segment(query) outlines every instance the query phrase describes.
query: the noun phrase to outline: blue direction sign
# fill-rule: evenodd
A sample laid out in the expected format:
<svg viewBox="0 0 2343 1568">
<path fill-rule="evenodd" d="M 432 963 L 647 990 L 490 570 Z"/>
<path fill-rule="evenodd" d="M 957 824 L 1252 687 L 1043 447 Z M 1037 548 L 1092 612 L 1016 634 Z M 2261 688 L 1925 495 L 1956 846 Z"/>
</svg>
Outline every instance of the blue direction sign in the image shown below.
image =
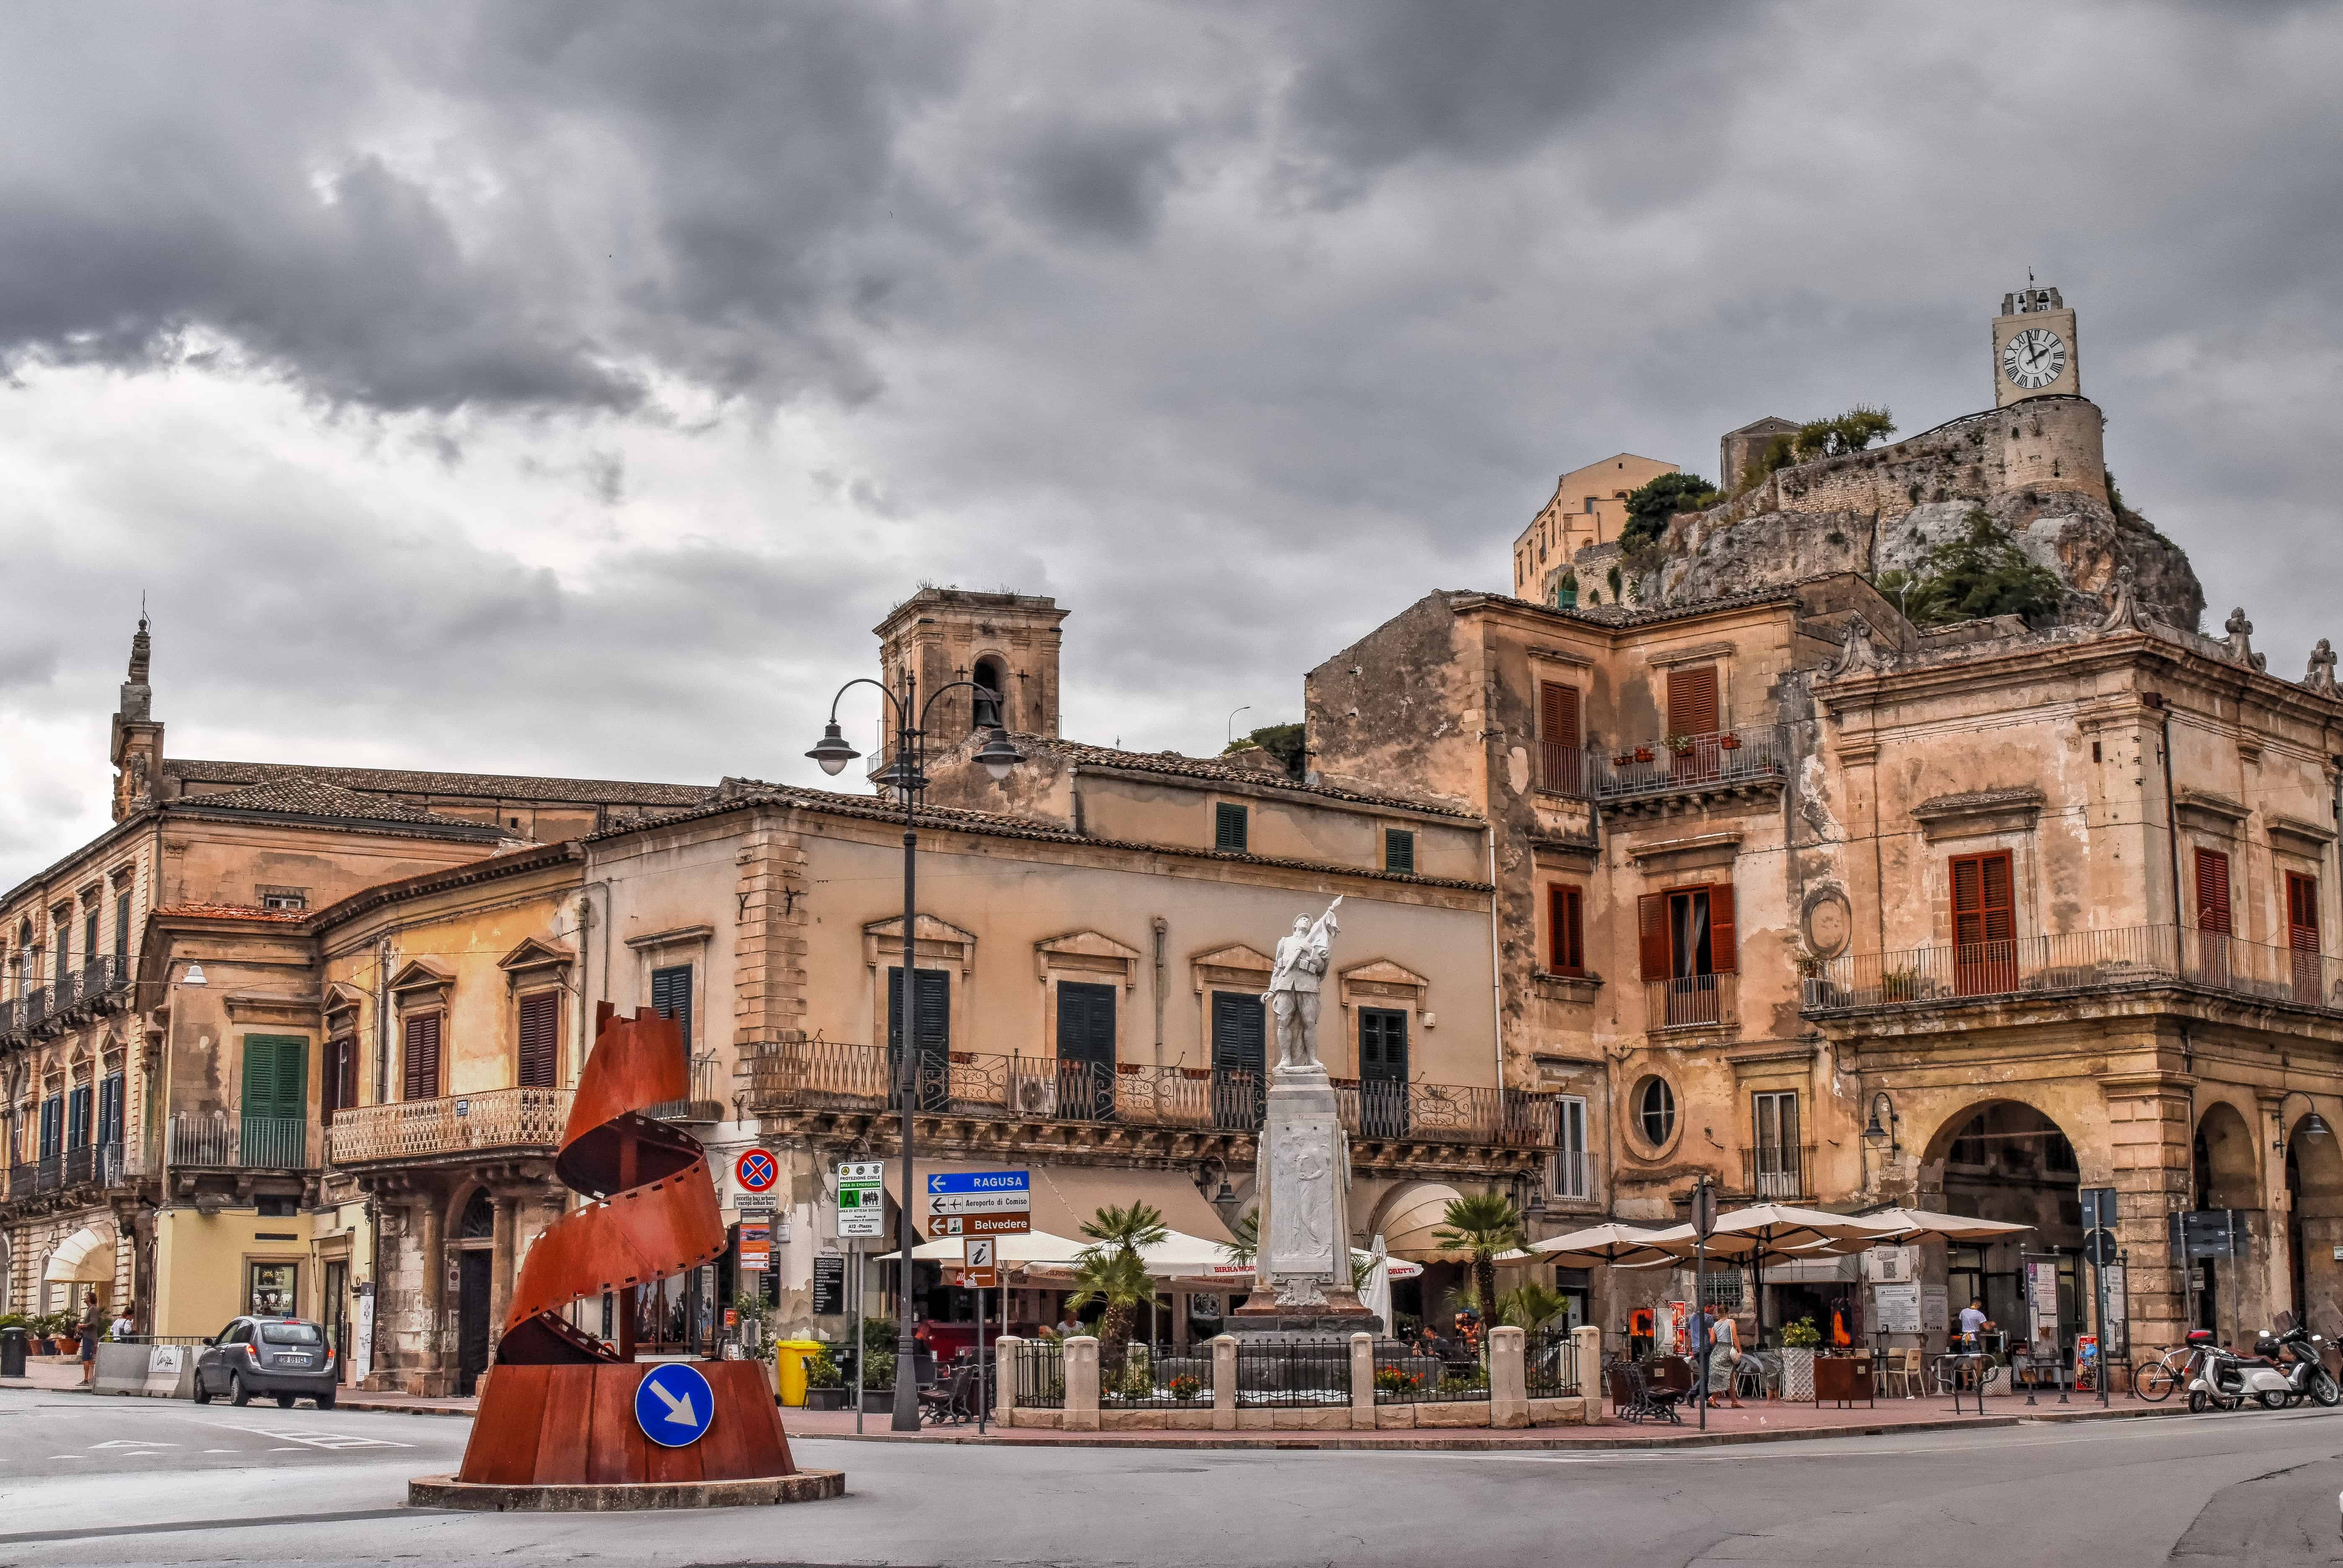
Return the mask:
<svg viewBox="0 0 2343 1568">
<path fill-rule="evenodd" d="M 658 1366 L 643 1377 L 635 1398 L 635 1413 L 640 1428 L 652 1442 L 670 1448 L 686 1446 L 704 1436 L 712 1422 L 714 1400 L 710 1384 L 703 1374 L 687 1362 L 669 1362 Z"/>
<path fill-rule="evenodd" d="M 1021 1171 L 952 1173 L 932 1173 L 927 1177 L 927 1192 L 931 1195 L 952 1194 L 1027 1193 L 1030 1190 L 1028 1172 Z"/>
</svg>

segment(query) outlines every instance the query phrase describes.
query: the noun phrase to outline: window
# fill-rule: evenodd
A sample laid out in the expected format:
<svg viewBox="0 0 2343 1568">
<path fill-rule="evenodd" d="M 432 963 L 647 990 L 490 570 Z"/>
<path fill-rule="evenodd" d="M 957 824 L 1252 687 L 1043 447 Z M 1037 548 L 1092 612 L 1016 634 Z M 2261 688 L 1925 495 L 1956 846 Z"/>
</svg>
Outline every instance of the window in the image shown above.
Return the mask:
<svg viewBox="0 0 2343 1568">
<path fill-rule="evenodd" d="M 300 1168 L 306 1141 L 306 1070 L 308 1042 L 306 1038 L 246 1035 L 244 1040 L 240 1158 L 246 1166 Z"/>
<path fill-rule="evenodd" d="M 1584 498 L 1584 515 L 1593 516 L 1596 513 L 1598 498 L 1592 496 Z"/>
<path fill-rule="evenodd" d="M 1707 1308 L 1731 1312 L 1739 1311 L 1743 1306 L 1745 1276 L 1738 1267 L 1710 1271 L 1701 1278 L 1702 1301 Z"/>
<path fill-rule="evenodd" d="M 1653 1010 L 1662 1027 L 1682 1027 L 1725 1022 L 1723 990 L 1716 977 L 1737 972 L 1737 937 L 1734 890 L 1729 882 L 1677 888 L 1639 898 L 1639 947 L 1643 979 L 1663 986 Z"/>
<path fill-rule="evenodd" d="M 650 977 L 652 1008 L 662 1016 L 677 1021 L 685 1051 L 689 1055 L 694 1045 L 692 1010 L 694 965 L 686 964 L 654 970 Z"/>
<path fill-rule="evenodd" d="M 1717 671 L 1714 665 L 1668 671 L 1666 682 L 1667 732 L 1672 735 L 1696 736 L 1711 734 L 1720 729 Z"/>
<path fill-rule="evenodd" d="M 290 1262 L 256 1262 L 249 1263 L 248 1313 L 256 1317 L 278 1317 L 293 1315 L 297 1310 L 297 1265 Z M 247 1327 L 243 1337 L 248 1340 L 252 1331 Z"/>
<path fill-rule="evenodd" d="M 1802 1195 L 1798 1104 L 1795 1091 L 1758 1093 L 1753 1097 L 1754 1156 L 1751 1175 L 1754 1193 L 1762 1198 L 1788 1198 Z"/>
<path fill-rule="evenodd" d="M 1059 1115 L 1072 1120 L 1111 1120 L 1113 1114 L 1116 1071 L 1116 988 L 1112 985 L 1060 980 L 1056 988 L 1057 1054 L 1060 1069 Z"/>
<path fill-rule="evenodd" d="M 518 1034 L 517 1058 L 517 1083 L 523 1088 L 550 1088 L 555 1085 L 558 1049 L 559 992 L 548 991 L 520 997 L 518 1007 Z"/>
<path fill-rule="evenodd" d="M 2318 918 L 2318 882 L 2314 876 L 2287 871 L 2288 946 L 2291 953 L 2293 990 L 2297 1000 L 2317 1005 L 2322 999 L 2319 928 Z"/>
<path fill-rule="evenodd" d="M 441 1014 L 433 1012 L 406 1017 L 403 1023 L 403 1100 L 412 1101 L 437 1099 L 440 1095 Z"/>
<path fill-rule="evenodd" d="M 120 1072 L 106 1076 L 99 1084 L 97 1141 L 102 1144 L 119 1144 L 124 1138 L 126 1079 Z"/>
<path fill-rule="evenodd" d="M 1215 804 L 1215 847 L 1217 850 L 1240 853 L 1248 852 L 1248 811 L 1244 806 L 1224 802 Z"/>
<path fill-rule="evenodd" d="M 1551 1189 L 1553 1197 L 1572 1200 L 1584 1200 L 1591 1197 L 1591 1183 L 1587 1162 L 1585 1101 L 1581 1097 L 1566 1096 L 1557 1099 L 1557 1145 Z"/>
<path fill-rule="evenodd" d="M 1004 727 L 1006 722 L 1005 715 L 1006 673 L 999 659 L 988 657 L 977 661 L 973 676 L 974 683 L 991 695 L 972 694 L 972 713 L 974 726 L 978 729 Z"/>
<path fill-rule="evenodd" d="M 1373 1138 L 1404 1138 L 1409 1134 L 1407 1011 L 1393 1009 L 1363 1008 L 1359 1011 L 1359 1069 L 1362 1127 L 1365 1136 Z"/>
<path fill-rule="evenodd" d="M 1949 864 L 1956 994 L 1966 995 L 1996 994 L 2016 989 L 2016 969 L 2012 863 L 2008 850 L 1951 858 Z"/>
<path fill-rule="evenodd" d="M 1540 788 L 1550 791 L 1574 795 L 1582 792 L 1582 758 L 1581 694 L 1575 685 L 1548 681 L 1539 683 Z"/>
<path fill-rule="evenodd" d="M 357 1105 L 357 1100 L 358 1042 L 354 1035 L 343 1034 L 329 1040 L 325 1049 L 325 1065 L 321 1089 L 321 1122 L 329 1126 L 338 1110 Z"/>
<path fill-rule="evenodd" d="M 93 1091 L 89 1084 L 82 1084 L 72 1088 L 67 1098 L 67 1129 L 66 1146 L 70 1151 L 89 1147 L 93 1137 Z"/>
<path fill-rule="evenodd" d="M 82 934 L 83 962 L 86 965 L 94 963 L 99 956 L 99 938 L 101 927 L 100 912 L 94 901 L 85 911 Z"/>
<path fill-rule="evenodd" d="M 1675 1128 L 1676 1110 L 1674 1093 L 1666 1081 L 1657 1076 L 1651 1076 L 1644 1079 L 1635 1091 L 1634 1101 L 1638 1129 L 1645 1143 L 1656 1149 L 1665 1146 L 1673 1136 Z"/>
<path fill-rule="evenodd" d="M 1575 886 L 1555 886 L 1549 889 L 1549 965 L 1551 972 L 1561 975 L 1579 976 L 1584 974 L 1583 917 L 1583 890 Z"/>
<path fill-rule="evenodd" d="M 916 1056 L 911 1067 L 918 1109 L 941 1110 L 950 1099 L 950 976 L 946 970 L 916 970 Z M 890 1104 L 900 1108 L 903 1048 L 901 968 L 888 968 L 886 1005 L 890 1061 Z"/>
<path fill-rule="evenodd" d="M 300 891 L 281 890 L 264 891 L 261 903 L 264 910 L 287 911 L 302 911 L 307 908 L 306 894 Z"/>
<path fill-rule="evenodd" d="M 126 890 L 116 894 L 115 904 L 115 951 L 117 956 L 126 956 L 130 952 L 132 896 Z"/>
<path fill-rule="evenodd" d="M 69 907 L 62 907 L 53 913 L 53 933 L 55 954 L 54 980 L 61 984 L 69 972 L 71 962 L 71 930 Z"/>
<path fill-rule="evenodd" d="M 1265 1110 L 1265 1054 L 1266 1010 L 1258 995 L 1216 990 L 1212 993 L 1212 1084 L 1215 1128 L 1252 1131 L 1261 1126 Z"/>
<path fill-rule="evenodd" d="M 63 1095 L 51 1095 L 42 1102 L 39 1135 L 39 1156 L 45 1160 L 60 1154 L 64 1148 L 65 1104 Z"/>
<path fill-rule="evenodd" d="M 1415 836 L 1412 830 L 1387 829 L 1384 832 L 1384 868 L 1387 871 L 1413 875 L 1415 869 L 1414 854 Z"/>
</svg>

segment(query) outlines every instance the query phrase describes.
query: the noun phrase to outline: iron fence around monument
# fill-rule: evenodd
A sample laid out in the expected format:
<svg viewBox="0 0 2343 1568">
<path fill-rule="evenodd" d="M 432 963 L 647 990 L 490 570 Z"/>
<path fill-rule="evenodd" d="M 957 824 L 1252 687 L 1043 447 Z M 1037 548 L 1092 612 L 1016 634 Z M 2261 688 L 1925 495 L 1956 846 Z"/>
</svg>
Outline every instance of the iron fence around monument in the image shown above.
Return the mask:
<svg viewBox="0 0 2343 1568">
<path fill-rule="evenodd" d="M 1107 1346 L 1101 1345 L 1100 1395 L 1101 1409 L 1210 1409 L 1212 1403 L 1212 1367 L 1209 1350 L 1134 1342 L 1125 1346 L 1119 1363 L 1109 1357 Z"/>
<path fill-rule="evenodd" d="M 1236 1403 L 1241 1406 L 1293 1407 L 1346 1405 L 1351 1402 L 1351 1344 L 1346 1339 L 1322 1338 L 1267 1341 L 1242 1339 L 1238 1342 Z"/>
<path fill-rule="evenodd" d="M 1527 1396 L 1534 1399 L 1571 1396 L 1580 1392 L 1575 1339 L 1568 1328 L 1549 1327 L 1526 1332 L 1524 1346 L 1524 1369 Z"/>
<path fill-rule="evenodd" d="M 1489 1399 L 1486 1365 L 1477 1360 L 1443 1357 L 1394 1351 L 1375 1355 L 1376 1402 L 1381 1404 L 1456 1402 Z"/>
<path fill-rule="evenodd" d="M 1015 1364 L 1015 1404 L 1021 1407 L 1062 1409 L 1065 1402 L 1065 1382 L 1062 1343 L 1054 1340 L 1026 1341 L 1018 1345 Z"/>
</svg>

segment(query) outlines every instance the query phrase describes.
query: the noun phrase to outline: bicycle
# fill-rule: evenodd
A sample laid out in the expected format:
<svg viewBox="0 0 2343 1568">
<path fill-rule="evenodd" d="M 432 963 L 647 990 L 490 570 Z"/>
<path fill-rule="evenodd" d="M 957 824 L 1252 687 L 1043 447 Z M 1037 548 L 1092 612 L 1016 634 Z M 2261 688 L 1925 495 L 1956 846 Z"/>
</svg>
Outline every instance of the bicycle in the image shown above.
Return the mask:
<svg viewBox="0 0 2343 1568">
<path fill-rule="evenodd" d="M 2169 1397 L 2177 1389 L 2185 1386 L 2195 1353 L 2187 1346 L 2158 1347 L 2160 1353 L 2157 1358 L 2135 1362 L 2131 1369 L 2132 1391 L 2137 1397 L 2150 1402 L 2158 1402 Z"/>
</svg>

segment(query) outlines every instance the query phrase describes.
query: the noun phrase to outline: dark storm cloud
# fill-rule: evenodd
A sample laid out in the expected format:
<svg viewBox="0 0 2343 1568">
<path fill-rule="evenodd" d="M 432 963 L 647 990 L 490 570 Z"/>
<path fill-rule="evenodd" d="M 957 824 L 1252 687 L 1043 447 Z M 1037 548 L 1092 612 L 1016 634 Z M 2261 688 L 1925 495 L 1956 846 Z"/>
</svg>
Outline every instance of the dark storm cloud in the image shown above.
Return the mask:
<svg viewBox="0 0 2343 1568">
<path fill-rule="evenodd" d="M 99 365 L 212 410 L 271 377 L 318 407 L 300 452 L 246 452 L 228 415 L 187 434 L 150 409 L 117 440 L 0 488 L 0 763 L 33 783 L 0 814 L 0 861 L 21 864 L 92 789 L 50 791 L 30 759 L 79 754 L 94 777 L 136 588 L 156 591 L 159 703 L 184 753 L 218 732 L 256 755 L 689 778 L 791 772 L 836 683 L 871 666 L 870 626 L 921 579 L 1057 595 L 1067 607 L 1067 727 L 1098 739 L 1207 749 L 1240 702 L 1256 722 L 1297 716 L 1300 672 L 1435 587 L 1504 587 L 1508 544 L 1567 467 L 1624 447 L 1713 474 L 1717 433 L 1769 412 L 1800 417 L 1885 402 L 1909 433 L 1990 402 L 1985 322 L 2031 266 L 2082 311 L 2081 355 L 2127 498 L 2192 552 L 2219 616 L 2245 601 L 2274 668 L 2290 674 L 2329 624 L 2343 459 L 2328 435 L 2343 382 L 2343 106 L 2329 85 L 2343 19 L 2321 7 L 1506 5 L 1462 0 L 1251 5 L 545 4 L 17 8 L 0 16 L 0 359 L 20 377 L 16 414 L 68 394 L 50 366 Z M 444 458 L 437 488 L 380 477 L 417 446 Z"/>
</svg>

